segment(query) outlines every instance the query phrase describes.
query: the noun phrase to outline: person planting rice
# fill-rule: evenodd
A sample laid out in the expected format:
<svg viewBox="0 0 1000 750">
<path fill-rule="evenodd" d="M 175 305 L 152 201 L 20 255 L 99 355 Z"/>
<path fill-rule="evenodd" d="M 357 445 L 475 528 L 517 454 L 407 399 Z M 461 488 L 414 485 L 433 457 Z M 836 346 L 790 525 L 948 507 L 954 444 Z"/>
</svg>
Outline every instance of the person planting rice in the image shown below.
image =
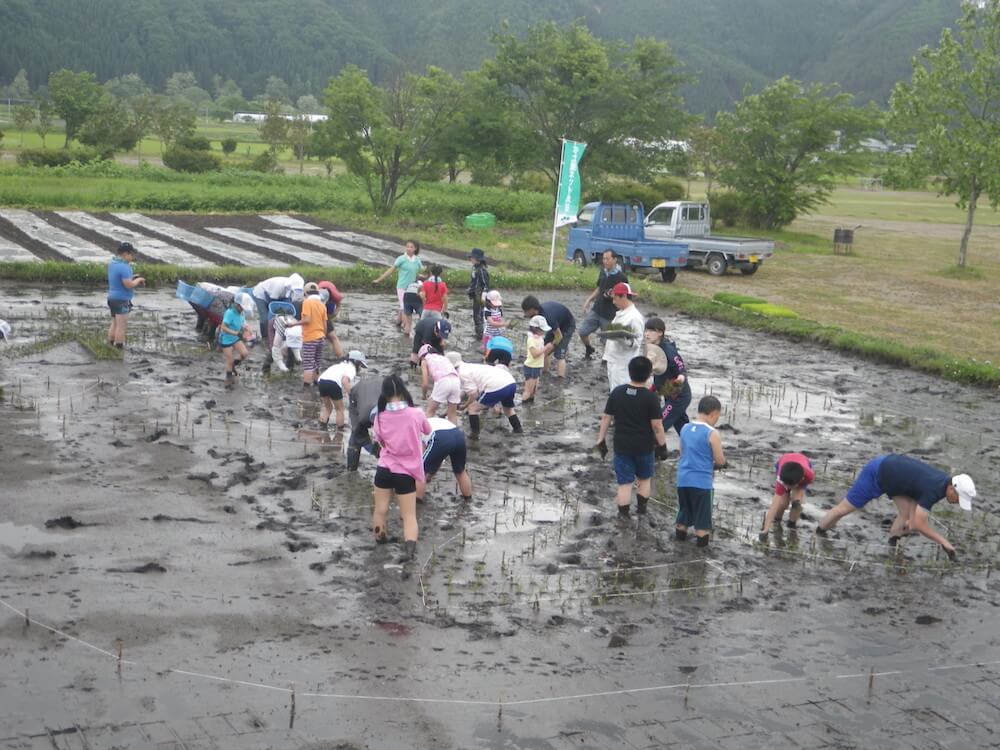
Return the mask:
<svg viewBox="0 0 1000 750">
<path fill-rule="evenodd" d="M 361 450 L 366 449 L 375 454 L 374 446 L 370 434 L 374 418 L 377 413 L 377 405 L 381 394 L 383 383 L 382 379 L 371 377 L 360 379 L 351 390 L 349 396 L 349 411 L 351 427 L 351 433 L 347 448 L 347 471 L 356 471 L 359 467 Z"/>
<path fill-rule="evenodd" d="M 431 267 L 430 275 L 421 285 L 420 294 L 423 304 L 423 315 L 430 317 L 444 317 L 447 311 L 448 297 L 449 290 L 442 278 L 443 268 L 440 264 Z"/>
<path fill-rule="evenodd" d="M 501 335 L 507 327 L 507 323 L 503 316 L 502 297 L 499 291 L 492 290 L 485 293 L 483 299 L 483 324 L 484 332 L 481 338 L 481 350 L 485 356 L 487 342 L 493 337 Z"/>
<path fill-rule="evenodd" d="M 455 352 L 451 352 L 449 358 L 457 369 L 461 382 L 463 394 L 467 396 L 470 429 L 469 440 L 479 440 L 481 425 L 480 413 L 496 405 L 500 405 L 515 434 L 522 434 L 523 430 L 520 420 L 515 411 L 516 382 L 513 376 L 506 368 L 496 367 L 484 364 L 474 364 L 461 361 L 461 356 Z"/>
<path fill-rule="evenodd" d="M 528 295 L 522 301 L 521 307 L 524 317 L 530 319 L 538 315 L 543 316 L 549 325 L 549 330 L 544 334 L 545 350 L 545 357 L 551 355 L 556 361 L 557 376 L 561 378 L 566 375 L 566 356 L 576 328 L 575 318 L 567 307 L 557 302 L 540 303 L 535 295 Z M 557 334 L 560 338 L 557 342 Z"/>
<path fill-rule="evenodd" d="M 334 329 L 334 322 L 343 299 L 343 295 L 332 282 L 324 280 L 317 283 L 320 290 L 320 297 L 327 310 L 326 337 L 336 357 L 344 358 L 344 349 Z"/>
<path fill-rule="evenodd" d="M 353 350 L 348 353 L 346 361 L 335 364 L 325 370 L 319 377 L 318 388 L 322 401 L 320 423 L 322 427 L 327 427 L 332 412 L 336 411 L 335 424 L 338 429 L 344 426 L 345 421 L 344 398 L 350 394 L 353 386 L 358 380 L 361 370 L 367 368 L 367 361 L 363 353 L 357 350 Z"/>
<path fill-rule="evenodd" d="M 635 357 L 643 353 L 644 318 L 633 302 L 636 295 L 628 283 L 620 282 L 612 288 L 612 302 L 617 311 L 610 327 L 606 332 L 606 340 L 603 358 L 607 366 L 607 374 L 610 390 L 628 382 L 630 377 L 628 370 L 629 362 Z"/>
<path fill-rule="evenodd" d="M 289 302 L 293 303 L 302 298 L 304 287 L 304 279 L 298 274 L 294 273 L 286 277 L 282 276 L 272 277 L 260 282 L 253 287 L 252 294 L 260 320 L 260 329 L 261 339 L 266 341 L 268 336 L 269 304 L 276 301 Z"/>
<path fill-rule="evenodd" d="M 430 344 L 424 344 L 418 354 L 422 373 L 422 396 L 427 399 L 426 416 L 431 417 L 436 416 L 438 409 L 441 405 L 446 405 L 448 420 L 454 424 L 458 424 L 457 408 L 461 400 L 461 382 L 457 371 L 454 366 L 444 355 L 442 351 L 436 349 Z M 433 381 L 433 390 L 429 389 Z"/>
<path fill-rule="evenodd" d="M 448 420 L 432 416 L 429 420 L 432 430 L 431 434 L 425 438 L 426 445 L 423 455 L 423 464 L 425 479 L 417 482 L 417 502 L 423 502 L 426 494 L 426 487 L 440 468 L 445 458 L 449 458 L 463 503 L 471 502 L 473 489 L 471 478 L 466 468 L 467 458 L 467 446 L 464 432 L 456 425 Z"/>
<path fill-rule="evenodd" d="M 12 329 L 10 324 L 5 320 L 0 320 L 0 341 L 5 343 L 9 343 L 12 333 Z"/>
<path fill-rule="evenodd" d="M 219 327 L 219 343 L 225 360 L 225 385 L 228 389 L 233 387 L 238 374 L 236 368 L 241 363 L 249 356 L 248 350 L 242 339 L 244 327 L 246 323 L 246 313 L 254 308 L 253 301 L 246 293 L 235 295 L 225 314 Z"/>
<path fill-rule="evenodd" d="M 289 364 L 295 362 L 301 364 L 302 330 L 294 316 L 278 316 L 273 317 L 270 325 L 273 329 L 271 353 L 271 358 L 279 370 L 285 373 L 289 372 Z"/>
<path fill-rule="evenodd" d="M 395 493 L 402 520 L 405 549 L 404 560 L 411 560 L 415 558 L 418 535 L 418 525 L 416 513 L 416 498 L 417 482 L 424 482 L 422 435 L 429 435 L 433 430 L 423 412 L 416 408 L 406 386 L 398 375 L 390 375 L 384 379 L 373 425 L 374 438 L 381 446 L 374 481 L 374 504 L 372 525 L 375 542 L 382 544 L 388 541 L 386 518 L 391 498 Z"/>
<path fill-rule="evenodd" d="M 648 358 L 641 356 L 632 359 L 628 366 L 630 381 L 615 388 L 608 397 L 597 436 L 596 446 L 603 456 L 607 453 L 606 437 L 610 426 L 614 422 L 613 463 L 617 484 L 616 503 L 620 519 L 630 517 L 632 486 L 637 485 L 637 515 L 646 515 L 654 469 L 654 455 L 665 457 L 666 439 L 660 417 L 659 398 L 647 388 L 646 384 L 652 372 L 652 364 Z"/>
<path fill-rule="evenodd" d="M 513 342 L 507 337 L 500 335 L 496 335 L 487 340 L 485 346 L 485 360 L 487 364 L 500 366 L 508 368 L 513 358 L 514 350 Z"/>
<path fill-rule="evenodd" d="M 429 317 L 420 319 L 415 326 L 410 358 L 410 369 L 416 369 L 419 365 L 419 353 L 424 344 L 430 344 L 436 351 L 445 352 L 445 343 L 452 331 L 451 323 L 447 320 L 437 317 Z"/>
<path fill-rule="evenodd" d="M 712 512 L 714 477 L 714 470 L 724 467 L 726 463 L 719 434 L 715 427 L 721 415 L 722 406 L 715 396 L 705 396 L 699 401 L 697 418 L 683 427 L 680 434 L 680 457 L 677 469 L 678 510 L 675 526 L 675 539 L 685 541 L 690 527 L 695 529 L 698 547 L 708 546 L 712 527 Z"/>
<path fill-rule="evenodd" d="M 119 349 L 124 349 L 127 333 L 128 316 L 133 306 L 134 290 L 145 283 L 144 277 L 134 276 L 132 265 L 136 260 L 137 252 L 131 243 L 124 242 L 119 245 L 116 256 L 112 258 L 107 268 L 108 288 L 107 302 L 112 320 L 107 332 L 107 343 Z"/>
<path fill-rule="evenodd" d="M 666 369 L 659 373 L 653 373 L 653 389 L 663 397 L 664 402 L 661 414 L 665 432 L 673 427 L 678 435 L 685 424 L 689 422 L 687 411 L 692 398 L 691 388 L 687 378 L 686 366 L 673 341 L 665 336 L 665 322 L 656 316 L 645 321 L 644 336 L 646 344 L 658 347 L 662 352 L 666 361 Z"/>
<path fill-rule="evenodd" d="M 772 502 L 766 514 L 759 536 L 760 541 L 765 541 L 772 525 L 776 522 L 780 525 L 785 512 L 790 506 L 791 510 L 787 524 L 788 528 L 796 528 L 802 511 L 802 505 L 807 487 L 815 481 L 815 474 L 807 457 L 800 453 L 784 453 L 775 464 L 777 475 Z"/>
<path fill-rule="evenodd" d="M 864 507 L 871 501 L 886 494 L 896 505 L 897 515 L 889 530 L 889 546 L 894 547 L 903 535 L 916 532 L 940 545 L 953 562 L 957 557 L 957 552 L 948 539 L 930 527 L 929 518 L 932 507 L 943 499 L 968 511 L 972 511 L 972 501 L 977 495 L 973 480 L 966 474 L 958 474 L 950 477 L 944 472 L 917 459 L 904 455 L 889 454 L 875 457 L 863 467 L 843 500 L 827 512 L 817 525 L 816 534 L 824 535 L 843 517 Z"/>
</svg>

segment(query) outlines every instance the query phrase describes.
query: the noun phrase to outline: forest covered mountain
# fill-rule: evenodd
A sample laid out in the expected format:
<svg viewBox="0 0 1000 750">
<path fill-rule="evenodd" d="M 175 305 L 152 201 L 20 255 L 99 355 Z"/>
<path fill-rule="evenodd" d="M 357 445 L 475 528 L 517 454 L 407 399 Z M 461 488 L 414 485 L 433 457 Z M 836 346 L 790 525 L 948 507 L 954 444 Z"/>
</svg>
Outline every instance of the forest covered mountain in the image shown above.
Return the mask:
<svg viewBox="0 0 1000 750">
<path fill-rule="evenodd" d="M 211 91 L 213 76 L 235 80 L 248 96 L 262 91 L 268 76 L 277 76 L 289 83 L 292 95 L 320 94 L 328 79 L 348 63 L 358 64 L 381 82 L 400 71 L 434 64 L 455 72 L 473 69 L 494 52 L 489 34 L 504 25 L 516 33 L 543 19 L 566 23 L 581 18 L 598 37 L 630 40 L 641 35 L 667 40 L 695 82 L 684 90 L 690 111 L 710 114 L 738 100 L 746 83 L 758 87 L 785 74 L 808 81 L 837 82 L 860 99 L 884 103 L 895 81 L 909 76 L 912 58 L 921 45 L 932 43 L 961 14 L 959 0 L 485 0 L 0 0 L 0 83 L 9 83 L 20 69 L 26 69 L 32 88 L 45 83 L 50 72 L 63 67 L 95 72 L 100 80 L 135 72 L 158 90 L 175 71 L 193 71 L 202 86 Z"/>
</svg>

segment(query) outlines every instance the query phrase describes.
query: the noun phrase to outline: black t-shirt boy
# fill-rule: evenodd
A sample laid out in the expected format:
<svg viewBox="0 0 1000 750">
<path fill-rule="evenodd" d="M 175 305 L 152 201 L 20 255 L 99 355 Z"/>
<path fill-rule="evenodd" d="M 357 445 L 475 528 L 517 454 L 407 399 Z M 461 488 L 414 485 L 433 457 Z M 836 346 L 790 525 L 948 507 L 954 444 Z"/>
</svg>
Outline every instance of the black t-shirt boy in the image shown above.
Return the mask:
<svg viewBox="0 0 1000 750">
<path fill-rule="evenodd" d="M 607 320 L 613 320 L 617 311 L 613 304 L 610 291 L 618 283 L 628 283 L 628 278 L 617 265 L 615 271 L 608 273 L 603 267 L 599 274 L 596 285 L 599 291 L 598 295 L 593 305 L 594 312 L 601 318 Z"/>
<path fill-rule="evenodd" d="M 628 383 L 615 388 L 609 395 L 605 408 L 604 413 L 614 418 L 614 452 L 623 455 L 641 455 L 653 452 L 656 446 L 656 439 L 650 421 L 660 419 L 660 409 L 659 396 L 646 388 L 640 388 Z"/>
</svg>

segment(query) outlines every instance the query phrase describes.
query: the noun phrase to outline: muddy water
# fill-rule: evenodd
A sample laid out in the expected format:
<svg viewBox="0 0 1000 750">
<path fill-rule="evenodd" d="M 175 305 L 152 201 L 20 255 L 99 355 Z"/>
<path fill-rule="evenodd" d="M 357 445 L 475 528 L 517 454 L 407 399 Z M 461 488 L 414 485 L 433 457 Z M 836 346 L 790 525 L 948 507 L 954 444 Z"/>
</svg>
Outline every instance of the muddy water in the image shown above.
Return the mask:
<svg viewBox="0 0 1000 750">
<path fill-rule="evenodd" d="M 540 404 L 520 410 L 527 434 L 513 437 L 503 419 L 488 417 L 470 459 L 476 499 L 464 508 L 445 467 L 420 511 L 421 539 L 417 564 L 399 564 L 399 544 L 371 545 L 369 528 L 371 460 L 355 475 L 344 472 L 343 437 L 317 430 L 318 400 L 291 376 L 269 378 L 248 370 L 232 393 L 221 388 L 221 360 L 195 338 L 191 310 L 165 292 L 145 292 L 133 318 L 133 344 L 124 363 L 96 362 L 74 344 L 2 361 L 3 487 L 0 516 L 0 666 L 0 739 L 44 737 L 46 731 L 70 729 L 95 747 L 181 742 L 192 746 L 290 747 L 325 741 L 360 747 L 539 747 L 756 746 L 989 744 L 997 725 L 995 666 L 960 666 L 1000 660 L 995 638 L 996 578 L 997 400 L 989 393 L 723 326 L 667 314 L 668 327 L 689 363 L 696 397 L 712 391 L 724 402 L 723 441 L 731 466 L 717 477 L 717 537 L 707 552 L 671 539 L 673 460 L 659 465 L 651 518 L 623 525 L 614 518 L 612 468 L 589 450 L 606 394 L 604 371 L 572 350 L 568 382 L 542 381 Z M 950 566 L 925 539 L 906 539 L 898 559 L 885 555 L 886 499 L 842 522 L 835 537 L 816 545 L 811 530 L 818 515 L 841 497 L 864 460 L 886 451 L 907 452 L 974 476 L 984 500 L 973 514 L 935 510 L 935 522 L 961 548 L 963 564 Z M 807 452 L 818 472 L 801 530 L 776 535 L 762 548 L 754 533 L 769 500 L 775 456 L 788 449 Z M 408 346 L 389 326 L 390 298 L 352 294 L 337 329 L 346 346 L 363 348 L 380 376 L 402 366 Z M 22 342 L 46 336 L 55 309 L 102 317 L 101 294 L 7 289 L 0 310 Z M 460 308 L 453 343 L 472 359 L 474 344 Z M 31 625 L 10 606 L 112 655 Z M 579 307 L 578 297 L 541 294 Z M 117 639 L 127 662 L 116 672 Z"/>
</svg>

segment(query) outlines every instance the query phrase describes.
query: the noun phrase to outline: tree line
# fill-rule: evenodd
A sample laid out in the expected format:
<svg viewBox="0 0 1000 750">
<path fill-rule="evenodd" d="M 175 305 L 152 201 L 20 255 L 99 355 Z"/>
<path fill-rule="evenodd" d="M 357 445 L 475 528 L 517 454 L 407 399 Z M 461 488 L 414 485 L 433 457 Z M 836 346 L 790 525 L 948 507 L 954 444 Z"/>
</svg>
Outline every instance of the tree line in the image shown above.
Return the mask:
<svg viewBox="0 0 1000 750">
<path fill-rule="evenodd" d="M 589 143 L 582 170 L 586 181 L 650 181 L 663 172 L 704 175 L 711 197 L 746 225 L 778 229 L 827 201 L 838 179 L 859 172 L 868 162 L 862 140 L 876 134 L 913 147 L 894 155 L 890 165 L 897 179 L 921 180 L 932 175 L 942 193 L 955 196 L 968 213 L 958 264 L 964 265 L 976 207 L 983 196 L 995 206 L 1000 200 L 1000 98 L 994 90 L 1000 67 L 1000 0 L 966 4 L 954 31 L 946 28 L 936 48 L 925 48 L 914 61 L 911 80 L 897 84 L 887 111 L 855 104 L 853 97 L 832 86 L 781 78 L 756 91 L 746 90 L 731 112 L 719 112 L 713 127 L 687 112 L 680 92 L 687 78 L 679 62 L 664 42 L 640 37 L 630 44 L 598 39 L 582 24 L 539 23 L 520 35 L 504 30 L 493 35 L 497 55 L 461 77 L 431 66 L 423 74 L 407 73 L 379 86 L 363 69 L 350 65 L 329 81 L 322 98 L 330 117 L 314 127 L 281 117 L 283 101 L 270 97 L 261 130 L 272 160 L 281 145 L 292 145 L 297 157 L 338 158 L 365 184 L 374 212 L 383 216 L 420 180 L 454 179 L 466 169 L 477 184 L 537 185 L 538 177 L 555 187 L 563 137 Z M 157 133 L 174 156 L 207 151 L 207 142 L 193 139 L 194 115 L 178 90 L 172 98 L 146 94 L 124 100 L 98 84 L 93 73 L 54 72 L 48 82 L 49 107 L 66 122 L 66 145 L 72 140 L 119 149 L 131 148 L 144 129 Z M 204 155 L 174 162 L 181 168 L 218 168 L 213 155 Z"/>
</svg>

